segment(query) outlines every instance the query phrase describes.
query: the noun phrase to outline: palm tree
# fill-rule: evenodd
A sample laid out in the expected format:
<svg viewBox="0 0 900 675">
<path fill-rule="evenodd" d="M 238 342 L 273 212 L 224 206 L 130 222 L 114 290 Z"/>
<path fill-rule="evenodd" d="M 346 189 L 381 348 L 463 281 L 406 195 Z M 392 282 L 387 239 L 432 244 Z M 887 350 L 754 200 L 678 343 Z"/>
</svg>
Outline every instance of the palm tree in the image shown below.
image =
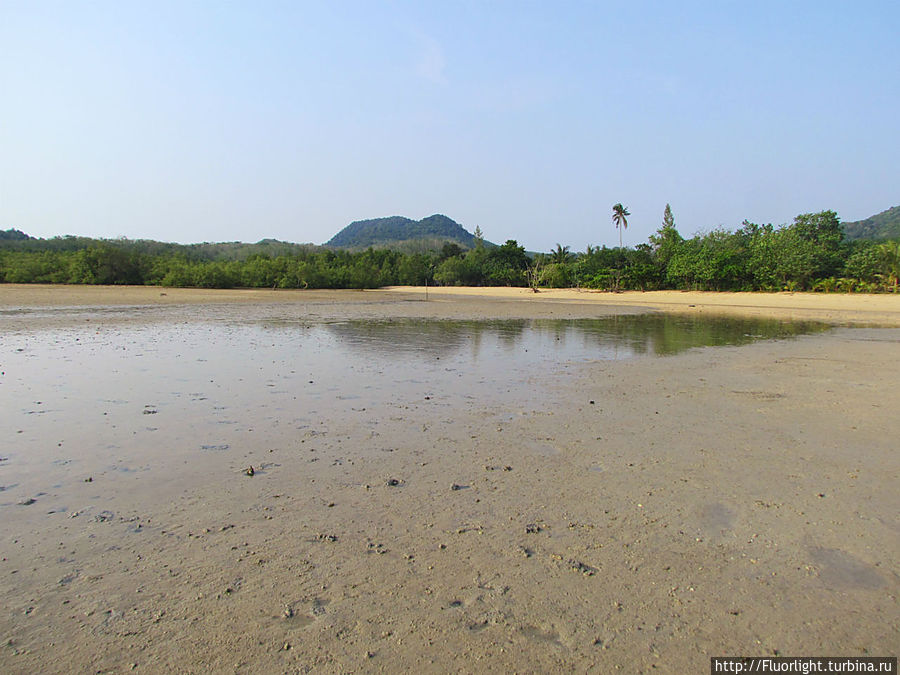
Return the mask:
<svg viewBox="0 0 900 675">
<path fill-rule="evenodd" d="M 891 286 L 896 293 L 900 282 L 900 241 L 889 241 L 879 245 L 877 250 L 884 274 L 880 275 L 885 282 L 886 287 Z"/>
<path fill-rule="evenodd" d="M 557 242 L 556 248 L 557 249 L 551 252 L 551 259 L 553 263 L 559 263 L 564 264 L 570 261 L 571 256 L 569 246 L 563 246 Z"/>
<path fill-rule="evenodd" d="M 627 216 L 631 215 L 627 209 L 620 203 L 618 203 L 613 206 L 613 214 L 612 218 L 620 235 L 620 248 L 622 248 L 622 230 L 627 228 Z"/>
</svg>

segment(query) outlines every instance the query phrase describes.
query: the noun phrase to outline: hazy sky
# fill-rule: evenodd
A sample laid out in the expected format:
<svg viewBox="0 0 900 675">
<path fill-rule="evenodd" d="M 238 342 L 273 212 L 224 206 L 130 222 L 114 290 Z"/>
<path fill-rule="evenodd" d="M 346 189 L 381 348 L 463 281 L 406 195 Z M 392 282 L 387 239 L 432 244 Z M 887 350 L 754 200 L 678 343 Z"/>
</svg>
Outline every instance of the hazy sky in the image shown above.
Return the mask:
<svg viewBox="0 0 900 675">
<path fill-rule="evenodd" d="M 0 229 L 15 227 L 35 236 L 71 234 L 185 242 L 276 239 L 322 243 L 352 220 L 398 214 L 417 219 L 441 212 L 498 243 L 513 237 L 530 250 L 618 243 L 610 208 L 622 201 L 632 212 L 624 243 L 643 243 L 659 226 L 668 201 L 682 234 L 751 222 L 789 223 L 797 213 L 835 209 L 844 221 L 857 220 L 900 203 L 900 3 L 863 1 L 555 2 L 380 1 L 264 2 L 0 0 Z"/>
</svg>

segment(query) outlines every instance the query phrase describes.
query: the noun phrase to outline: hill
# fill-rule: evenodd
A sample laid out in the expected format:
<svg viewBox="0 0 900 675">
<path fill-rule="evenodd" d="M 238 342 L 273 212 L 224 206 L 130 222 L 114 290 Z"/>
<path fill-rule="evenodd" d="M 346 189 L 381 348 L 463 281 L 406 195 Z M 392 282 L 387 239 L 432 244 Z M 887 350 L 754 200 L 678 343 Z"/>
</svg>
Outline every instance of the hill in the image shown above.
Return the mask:
<svg viewBox="0 0 900 675">
<path fill-rule="evenodd" d="M 220 261 L 245 260 L 254 256 L 266 256 L 271 257 L 299 255 L 317 251 L 320 247 L 312 244 L 301 244 L 269 239 L 263 239 L 256 243 L 226 242 L 187 244 L 170 243 L 146 239 L 102 239 L 69 235 L 52 237 L 48 239 L 32 237 L 18 230 L 11 229 L 0 232 L 0 251 L 47 252 L 67 252 L 83 250 L 90 248 L 115 248 L 140 255 L 161 256 L 180 256 L 190 260 Z"/>
<path fill-rule="evenodd" d="M 862 239 L 900 239 L 900 206 L 895 206 L 869 218 L 859 221 L 843 223 L 846 238 L 851 240 Z"/>
<path fill-rule="evenodd" d="M 26 241 L 32 238 L 31 237 L 17 229 L 9 229 L 7 230 L 0 230 L 0 241 Z"/>
<path fill-rule="evenodd" d="M 383 248 L 387 247 L 396 248 L 401 244 L 424 240 L 434 242 L 437 249 L 445 242 L 454 242 L 468 249 L 475 245 L 475 237 L 456 222 L 444 215 L 436 214 L 417 221 L 400 216 L 354 221 L 331 238 L 324 246 L 355 249 L 371 247 Z"/>
</svg>

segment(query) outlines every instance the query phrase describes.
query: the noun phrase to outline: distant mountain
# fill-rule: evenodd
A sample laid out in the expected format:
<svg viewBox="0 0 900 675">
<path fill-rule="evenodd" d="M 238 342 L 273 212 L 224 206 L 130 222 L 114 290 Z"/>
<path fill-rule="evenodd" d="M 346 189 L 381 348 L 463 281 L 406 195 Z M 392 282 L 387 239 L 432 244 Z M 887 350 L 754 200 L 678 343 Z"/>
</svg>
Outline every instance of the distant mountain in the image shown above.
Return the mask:
<svg viewBox="0 0 900 675">
<path fill-rule="evenodd" d="M 46 239 L 32 237 L 18 230 L 0 230 L 0 250 L 31 252 L 66 252 L 94 248 L 112 247 L 126 250 L 140 255 L 161 256 L 182 256 L 190 260 L 201 261 L 245 260 L 253 255 L 270 257 L 303 255 L 316 252 L 321 248 L 311 243 L 301 244 L 269 239 L 263 239 L 256 243 L 232 242 L 181 244 L 142 239 L 133 240 L 124 238 L 104 239 L 66 235 Z"/>
<path fill-rule="evenodd" d="M 465 230 L 461 225 L 444 215 L 436 214 L 417 221 L 401 216 L 396 216 L 356 221 L 344 228 L 328 241 L 325 246 L 340 248 L 388 247 L 413 241 L 427 241 L 434 242 L 436 248 L 449 241 L 471 249 L 475 244 L 474 235 Z"/>
<path fill-rule="evenodd" d="M 900 206 L 895 206 L 869 218 L 859 221 L 843 223 L 846 238 L 851 240 L 862 239 L 900 239 Z"/>
<path fill-rule="evenodd" d="M 31 237 L 18 229 L 9 229 L 5 230 L 0 230 L 0 240 L 9 241 L 26 241 L 32 238 Z"/>
</svg>

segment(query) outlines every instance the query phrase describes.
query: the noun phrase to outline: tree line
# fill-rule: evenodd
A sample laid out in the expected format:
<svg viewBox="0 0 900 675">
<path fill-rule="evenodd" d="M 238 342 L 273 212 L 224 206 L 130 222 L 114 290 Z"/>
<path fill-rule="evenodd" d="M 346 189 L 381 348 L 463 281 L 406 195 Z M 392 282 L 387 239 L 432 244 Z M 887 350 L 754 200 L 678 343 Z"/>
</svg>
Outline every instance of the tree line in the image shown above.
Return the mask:
<svg viewBox="0 0 900 675">
<path fill-rule="evenodd" d="M 357 252 L 269 241 L 254 245 L 242 244 L 182 245 L 145 241 L 76 238 L 32 239 L 10 229 L 0 235 L 0 282 L 15 283 L 123 284 L 215 288 L 374 288 L 390 285 L 457 285 L 484 286 L 579 287 L 612 291 L 629 290 L 681 289 L 685 290 L 897 292 L 900 279 L 900 242 L 847 241 L 835 211 L 798 215 L 791 224 L 776 227 L 745 222 L 735 231 L 717 229 L 685 239 L 676 228 L 672 211 L 667 204 L 660 229 L 645 243 L 632 247 L 589 247 L 581 253 L 559 244 L 554 251 L 529 255 L 514 239 L 499 246 L 486 246 L 479 229 L 472 249 L 446 242 L 439 250 L 419 252 L 372 248 Z M 621 204 L 616 205 L 613 218 L 620 235 L 630 214 Z"/>
</svg>

